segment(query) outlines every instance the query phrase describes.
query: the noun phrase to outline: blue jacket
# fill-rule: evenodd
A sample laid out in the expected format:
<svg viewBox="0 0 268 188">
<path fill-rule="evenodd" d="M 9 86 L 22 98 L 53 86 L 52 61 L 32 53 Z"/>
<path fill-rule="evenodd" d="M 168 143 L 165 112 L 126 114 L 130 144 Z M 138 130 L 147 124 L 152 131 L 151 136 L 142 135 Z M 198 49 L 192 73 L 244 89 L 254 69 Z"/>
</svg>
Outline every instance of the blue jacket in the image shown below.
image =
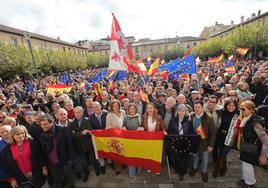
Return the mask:
<svg viewBox="0 0 268 188">
<path fill-rule="evenodd" d="M 8 145 L 7 144 L 4 140 L 5 139 L 0 138 L 0 179 L 7 179 L 7 175 L 4 168 L 4 164 L 3 160 L 4 162 L 3 156 L 3 152 L 4 148 Z"/>
</svg>

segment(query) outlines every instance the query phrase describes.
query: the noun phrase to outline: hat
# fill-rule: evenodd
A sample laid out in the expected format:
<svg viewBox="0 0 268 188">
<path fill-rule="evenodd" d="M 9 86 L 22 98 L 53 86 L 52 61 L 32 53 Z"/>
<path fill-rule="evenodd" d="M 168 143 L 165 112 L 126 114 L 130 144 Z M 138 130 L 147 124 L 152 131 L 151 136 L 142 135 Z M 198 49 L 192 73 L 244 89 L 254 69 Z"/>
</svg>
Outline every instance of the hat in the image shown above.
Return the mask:
<svg viewBox="0 0 268 188">
<path fill-rule="evenodd" d="M 165 98 L 166 94 L 167 93 L 161 92 L 159 93 L 157 93 L 157 97 L 164 96 Z"/>
<path fill-rule="evenodd" d="M 24 104 L 20 107 L 23 108 L 32 109 L 32 105 L 30 104 Z"/>
<path fill-rule="evenodd" d="M 199 91 L 194 90 L 190 93 L 193 94 L 199 94 Z"/>
</svg>

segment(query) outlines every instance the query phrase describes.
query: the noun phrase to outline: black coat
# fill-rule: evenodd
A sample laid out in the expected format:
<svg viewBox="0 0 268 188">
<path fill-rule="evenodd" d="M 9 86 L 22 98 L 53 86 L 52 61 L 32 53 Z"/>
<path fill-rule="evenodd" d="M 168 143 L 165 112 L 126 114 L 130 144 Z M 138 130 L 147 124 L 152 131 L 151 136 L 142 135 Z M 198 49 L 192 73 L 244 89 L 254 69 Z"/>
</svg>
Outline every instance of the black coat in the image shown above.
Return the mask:
<svg viewBox="0 0 268 188">
<path fill-rule="evenodd" d="M 72 137 L 73 142 L 74 150 L 76 153 L 82 153 L 89 152 L 92 148 L 92 142 L 90 134 L 82 135 L 82 131 L 86 129 L 87 130 L 93 130 L 92 126 L 89 120 L 87 120 L 89 119 L 84 117 L 80 126 L 79 128 L 79 125 L 78 120 L 75 118 L 69 127 Z"/>
<path fill-rule="evenodd" d="M 105 129 L 106 125 L 106 117 L 108 113 L 109 112 L 103 111 L 102 110 L 101 121 L 101 125 L 100 123 L 95 114 L 95 113 L 91 115 L 89 119 L 93 129 L 95 130 L 104 129 Z"/>
<path fill-rule="evenodd" d="M 189 122 L 189 117 L 187 116 L 185 116 L 182 122 L 181 121 L 183 131 L 183 135 L 188 135 L 195 134 L 193 130 L 193 128 L 190 121 Z M 179 129 L 178 117 L 173 117 L 171 121 L 170 122 L 167 132 L 169 133 L 167 134 L 175 135 L 179 135 L 179 131 L 178 127 Z"/>
<path fill-rule="evenodd" d="M 45 160 L 42 152 L 38 143 L 34 140 L 29 140 L 30 142 L 30 149 L 31 155 L 33 183 L 35 188 L 43 187 L 41 186 L 45 183 L 45 179 L 42 173 L 42 167 L 46 166 Z M 13 158 L 10 148 L 10 145 L 4 149 L 4 159 L 7 171 L 8 176 L 10 177 L 14 177 L 18 183 L 19 184 L 20 184 L 29 180 L 22 174 L 22 173 L 18 167 L 16 162 Z"/>
<path fill-rule="evenodd" d="M 253 114 L 246 123 L 242 129 L 242 139 L 241 144 L 245 143 L 254 144 L 255 144 L 258 149 L 258 153 L 251 153 L 245 152 L 240 150 L 240 160 L 254 165 L 258 165 L 259 164 L 258 159 L 261 153 L 262 149 L 262 142 L 256 132 L 254 128 L 257 123 L 263 125 L 264 127 L 264 118 L 255 114 Z"/>
<path fill-rule="evenodd" d="M 54 130 L 53 135 L 55 139 L 56 137 L 56 142 L 57 152 L 59 160 L 59 163 L 62 167 L 70 162 L 73 162 L 74 160 L 73 148 L 71 136 L 69 130 L 61 127 L 57 126 L 54 125 Z M 47 135 L 46 137 L 46 133 L 42 132 L 39 136 L 39 141 L 47 163 L 49 162 L 49 141 Z"/>
</svg>

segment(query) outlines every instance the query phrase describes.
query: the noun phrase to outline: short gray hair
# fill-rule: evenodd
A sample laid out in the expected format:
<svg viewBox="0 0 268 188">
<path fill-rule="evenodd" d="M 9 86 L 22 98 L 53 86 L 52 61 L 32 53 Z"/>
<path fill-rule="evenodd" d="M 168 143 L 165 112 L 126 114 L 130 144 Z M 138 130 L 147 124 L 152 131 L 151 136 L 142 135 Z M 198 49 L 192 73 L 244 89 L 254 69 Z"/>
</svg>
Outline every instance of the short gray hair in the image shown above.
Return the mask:
<svg viewBox="0 0 268 188">
<path fill-rule="evenodd" d="M 180 110 L 186 111 L 185 112 L 187 116 L 189 113 L 188 107 L 184 104 L 179 104 L 177 108 L 177 112 Z"/>
</svg>

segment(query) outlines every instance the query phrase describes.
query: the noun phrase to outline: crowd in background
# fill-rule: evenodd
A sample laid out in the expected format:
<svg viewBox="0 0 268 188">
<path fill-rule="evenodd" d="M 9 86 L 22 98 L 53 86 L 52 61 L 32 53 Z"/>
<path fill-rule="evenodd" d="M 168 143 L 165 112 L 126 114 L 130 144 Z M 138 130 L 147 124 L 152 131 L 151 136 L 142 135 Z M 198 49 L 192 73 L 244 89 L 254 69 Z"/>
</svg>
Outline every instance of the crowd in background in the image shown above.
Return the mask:
<svg viewBox="0 0 268 188">
<path fill-rule="evenodd" d="M 53 75 L 26 80 L 0 81 L 0 185 L 7 187 L 42 187 L 46 181 L 52 187 L 75 187 L 75 182 L 81 179 L 85 182 L 89 179 L 89 166 L 92 165 L 97 176 L 105 174 L 107 167 L 114 169 L 116 174 L 120 174 L 124 166 L 118 162 L 107 159 L 96 159 L 91 139 L 91 130 L 118 128 L 117 129 L 147 131 L 163 131 L 164 135 L 182 135 L 201 134 L 198 130 L 201 123 L 204 133 L 196 155 L 190 160 L 187 156 L 181 155 L 177 158 L 170 159 L 172 165 L 182 182 L 190 164 L 189 176 L 194 176 L 198 170 L 198 164 L 201 158 L 202 182 L 208 182 L 208 168 L 209 154 L 212 153 L 213 163 L 213 178 L 226 175 L 227 169 L 227 154 L 232 149 L 240 149 L 240 158 L 242 162 L 242 176 L 241 183 L 251 188 L 256 182 L 254 171 L 254 166 L 267 164 L 268 152 L 268 137 L 266 131 L 268 124 L 268 61 L 243 61 L 236 63 L 236 73 L 230 73 L 225 70 L 224 64 L 218 63 L 199 62 L 196 74 L 172 80 L 171 77 L 163 77 L 161 73 L 154 74 L 148 81 L 140 82 L 143 78 L 139 75 L 131 73 L 125 79 L 118 82 L 105 79 L 99 83 L 101 91 L 96 91 L 96 85 L 88 83 L 89 79 L 97 74 L 100 70 L 75 71 L 70 74 L 72 81 L 73 89 L 68 93 L 47 94 L 47 85 L 60 83 L 59 75 Z M 129 178 L 135 177 L 142 169 L 135 166 L 128 166 Z M 255 149 L 257 155 L 244 151 L 249 147 Z M 32 88 L 30 92 L 27 88 L 30 84 Z M 144 94 L 148 97 L 148 101 L 144 100 Z M 239 133 L 237 127 L 241 128 Z"/>
</svg>

